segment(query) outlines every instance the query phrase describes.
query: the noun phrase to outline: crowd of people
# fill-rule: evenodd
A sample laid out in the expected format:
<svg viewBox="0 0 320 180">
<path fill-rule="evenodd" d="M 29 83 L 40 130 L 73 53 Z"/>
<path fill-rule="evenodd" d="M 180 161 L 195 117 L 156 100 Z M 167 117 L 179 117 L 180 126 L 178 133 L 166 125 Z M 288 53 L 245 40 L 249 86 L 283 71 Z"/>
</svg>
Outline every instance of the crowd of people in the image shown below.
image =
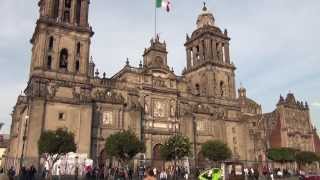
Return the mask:
<svg viewBox="0 0 320 180">
<path fill-rule="evenodd" d="M 179 180 L 183 179 L 187 180 L 190 179 L 194 179 L 194 177 L 198 177 L 200 173 L 204 171 L 203 169 L 195 169 L 190 172 L 190 170 L 184 167 L 180 167 L 178 166 L 175 168 L 172 166 L 164 168 L 148 167 L 140 166 L 135 169 L 127 167 L 100 167 L 102 168 L 88 166 L 85 170 L 85 179 L 106 180 L 131 180 L 135 179 L 144 180 L 152 180 L 159 179 L 157 180 L 179 179 Z M 294 171 L 286 168 L 282 169 L 278 168 L 270 169 L 272 168 L 263 168 L 259 170 L 256 168 L 249 167 L 245 167 L 240 170 L 240 174 L 233 169 L 228 173 L 224 175 L 228 177 L 238 176 L 242 176 L 244 180 L 258 180 L 262 177 L 272 180 L 279 178 L 294 176 L 304 176 L 306 172 L 299 170 L 301 171 Z M 18 179 L 21 180 L 35 180 L 39 178 L 35 177 L 41 177 L 40 179 L 46 179 L 48 176 L 48 170 L 45 168 L 39 170 L 38 172 L 36 168 L 32 165 L 28 167 L 22 167 L 18 172 L 12 166 L 4 172 L 4 169 L 0 169 L 0 173 L 6 173 L 9 179 L 10 180 Z M 83 176 L 79 175 L 79 169 L 76 169 L 75 174 L 71 175 L 76 179 L 83 179 Z M 58 179 L 63 176 L 61 174 L 57 174 Z"/>
<path fill-rule="evenodd" d="M 6 171 L 9 180 L 14 180 L 17 176 L 19 179 L 20 180 L 36 180 L 37 171 L 35 167 L 32 165 L 29 167 L 22 166 L 19 172 L 19 174 L 17 174 L 17 172 L 15 168 L 13 166 L 8 169 L 7 172 Z M 0 170 L 1 175 L 3 173 L 5 173 L 5 171 L 2 167 Z"/>
<path fill-rule="evenodd" d="M 158 168 L 147 167 L 141 166 L 134 170 L 133 168 L 125 167 L 126 168 L 120 167 L 100 167 L 102 168 L 88 166 L 90 167 L 86 167 L 84 177 L 78 174 L 79 170 L 80 169 L 76 169 L 75 173 L 72 175 L 73 179 L 81 179 L 86 178 L 84 179 L 107 180 L 130 180 L 137 179 L 142 180 L 147 179 L 151 180 L 152 178 L 162 180 L 172 179 L 176 176 L 179 179 L 184 179 L 188 180 L 190 177 L 190 173 L 186 168 L 182 167 L 169 167 L 160 169 Z M 14 167 L 11 167 L 4 172 L 4 169 L 0 169 L 1 173 L 6 173 L 9 179 L 10 180 L 26 180 L 47 179 L 49 176 L 49 170 L 44 167 L 39 169 L 39 171 L 32 165 L 29 167 L 24 167 L 26 166 L 21 167 L 18 172 Z M 58 173 L 54 176 L 59 179 L 64 179 L 61 177 L 65 177 L 68 175 L 62 175 L 59 171 L 60 167 L 56 167 L 58 168 Z"/>
</svg>

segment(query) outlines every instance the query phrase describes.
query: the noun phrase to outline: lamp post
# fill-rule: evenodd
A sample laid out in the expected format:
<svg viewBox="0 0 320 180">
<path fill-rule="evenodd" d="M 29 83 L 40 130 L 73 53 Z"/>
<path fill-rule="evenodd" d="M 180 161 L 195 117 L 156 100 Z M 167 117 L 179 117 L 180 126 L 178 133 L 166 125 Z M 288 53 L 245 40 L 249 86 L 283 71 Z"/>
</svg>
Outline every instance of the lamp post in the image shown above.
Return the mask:
<svg viewBox="0 0 320 180">
<path fill-rule="evenodd" d="M 194 159 L 195 163 L 194 161 L 195 169 L 197 166 L 197 141 L 196 143 L 197 137 L 196 138 L 197 134 L 197 127 L 196 118 L 194 114 L 192 114 L 193 130 L 193 136 L 194 140 L 193 138 L 194 144 Z"/>
<path fill-rule="evenodd" d="M 149 95 L 145 95 L 143 98 L 143 109 L 141 111 L 141 115 L 140 130 L 140 137 L 141 141 L 145 144 L 144 139 L 144 123 L 145 117 L 146 101 L 146 97 L 150 96 Z M 145 162 L 143 161 L 147 158 L 145 158 L 145 154 L 142 154 L 142 156 L 140 156 L 140 162 Z"/>
<path fill-rule="evenodd" d="M 20 169 L 21 169 L 23 165 L 24 155 L 25 144 L 26 138 L 27 128 L 29 117 L 27 114 L 25 117 L 25 123 L 24 130 L 23 139 L 22 150 L 20 160 Z"/>
</svg>

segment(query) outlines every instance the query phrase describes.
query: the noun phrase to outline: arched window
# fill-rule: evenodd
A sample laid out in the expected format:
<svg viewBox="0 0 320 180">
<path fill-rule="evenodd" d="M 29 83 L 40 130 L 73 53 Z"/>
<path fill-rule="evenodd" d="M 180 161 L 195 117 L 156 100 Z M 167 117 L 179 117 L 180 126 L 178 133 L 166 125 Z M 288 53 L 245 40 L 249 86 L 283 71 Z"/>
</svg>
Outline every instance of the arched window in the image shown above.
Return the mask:
<svg viewBox="0 0 320 180">
<path fill-rule="evenodd" d="M 81 50 L 81 45 L 79 41 L 77 44 L 77 48 L 76 53 L 79 57 Z"/>
<path fill-rule="evenodd" d="M 50 70 L 51 70 L 52 66 L 51 68 L 52 64 L 52 57 L 50 56 L 48 56 L 47 61 L 47 69 Z"/>
<path fill-rule="evenodd" d="M 194 64 L 194 56 L 192 48 L 190 50 L 190 65 L 193 66 Z"/>
<path fill-rule="evenodd" d="M 224 82 L 222 81 L 220 81 L 220 94 L 223 98 L 224 94 Z"/>
<path fill-rule="evenodd" d="M 199 46 L 196 46 L 196 52 L 197 50 L 196 54 L 196 58 L 198 62 L 200 59 L 200 50 Z"/>
<path fill-rule="evenodd" d="M 56 19 L 58 18 L 59 14 L 59 1 L 61 0 L 54 0 L 53 5 L 53 18 Z"/>
<path fill-rule="evenodd" d="M 66 8 L 70 9 L 71 7 L 71 0 L 65 0 L 65 8 Z"/>
<path fill-rule="evenodd" d="M 225 56 L 225 46 L 223 42 L 222 45 L 222 59 L 224 63 L 226 61 Z"/>
<path fill-rule="evenodd" d="M 59 66 L 62 70 L 63 69 L 67 70 L 68 66 L 68 50 L 66 49 L 62 49 L 60 53 L 60 57 Z"/>
<path fill-rule="evenodd" d="M 64 13 L 63 22 L 65 22 L 69 23 L 70 21 L 70 13 L 67 9 Z"/>
<path fill-rule="evenodd" d="M 77 0 L 76 11 L 76 23 L 79 24 L 80 24 L 81 10 L 81 0 Z"/>
<path fill-rule="evenodd" d="M 198 95 L 199 97 L 200 93 L 200 88 L 199 84 L 197 84 L 195 85 L 196 89 L 196 95 Z"/>
<path fill-rule="evenodd" d="M 54 38 L 51 36 L 49 39 L 49 44 L 48 49 L 51 50 L 53 49 Z"/>
<path fill-rule="evenodd" d="M 63 17 L 63 22 L 67 22 L 68 24 L 70 21 L 70 17 L 71 5 L 71 3 L 72 5 L 71 0 L 65 0 L 64 12 Z"/>
<path fill-rule="evenodd" d="M 76 62 L 75 66 L 76 72 L 79 72 L 80 68 L 80 64 L 79 60 L 76 60 Z"/>
</svg>

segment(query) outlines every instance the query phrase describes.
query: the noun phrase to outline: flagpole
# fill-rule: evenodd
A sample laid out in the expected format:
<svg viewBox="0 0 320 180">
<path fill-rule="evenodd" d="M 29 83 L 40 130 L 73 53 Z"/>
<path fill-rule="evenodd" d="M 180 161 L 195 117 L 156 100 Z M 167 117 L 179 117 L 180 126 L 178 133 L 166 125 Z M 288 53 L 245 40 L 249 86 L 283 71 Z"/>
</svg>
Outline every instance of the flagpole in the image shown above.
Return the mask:
<svg viewBox="0 0 320 180">
<path fill-rule="evenodd" d="M 157 34 L 157 0 L 153 1 L 155 2 L 155 7 L 154 5 L 155 9 L 155 15 L 154 13 L 155 18 L 154 31 L 154 37 L 156 40 Z"/>
</svg>

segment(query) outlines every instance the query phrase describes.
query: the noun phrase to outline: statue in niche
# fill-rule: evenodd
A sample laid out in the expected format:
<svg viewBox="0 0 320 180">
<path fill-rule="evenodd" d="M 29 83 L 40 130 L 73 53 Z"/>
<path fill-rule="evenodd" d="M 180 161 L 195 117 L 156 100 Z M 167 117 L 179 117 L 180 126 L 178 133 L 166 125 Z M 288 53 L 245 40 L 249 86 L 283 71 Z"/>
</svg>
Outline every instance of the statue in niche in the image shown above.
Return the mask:
<svg viewBox="0 0 320 180">
<path fill-rule="evenodd" d="M 154 106 L 154 116 L 159 117 L 165 117 L 165 110 L 164 105 L 163 103 L 159 101 L 155 101 Z"/>
<path fill-rule="evenodd" d="M 144 106 L 145 114 L 149 114 L 150 113 L 149 109 L 150 111 L 149 107 L 150 109 L 150 99 L 149 98 L 145 98 L 145 100 L 144 104 L 145 102 Z"/>
<path fill-rule="evenodd" d="M 174 100 L 173 99 L 170 103 L 170 113 L 171 117 L 174 117 L 176 113 L 176 104 Z"/>
<path fill-rule="evenodd" d="M 59 63 L 60 68 L 67 69 L 68 63 L 68 51 L 65 49 L 63 49 L 60 54 L 60 65 Z"/>
</svg>

